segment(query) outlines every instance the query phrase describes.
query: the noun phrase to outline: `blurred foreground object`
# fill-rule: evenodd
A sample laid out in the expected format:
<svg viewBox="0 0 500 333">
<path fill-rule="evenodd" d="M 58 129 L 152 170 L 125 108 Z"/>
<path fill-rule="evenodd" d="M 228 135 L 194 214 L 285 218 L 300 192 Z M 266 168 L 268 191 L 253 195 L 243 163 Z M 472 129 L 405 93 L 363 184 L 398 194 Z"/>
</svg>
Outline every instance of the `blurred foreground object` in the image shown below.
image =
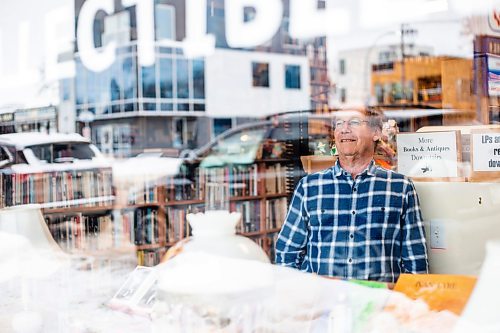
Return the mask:
<svg viewBox="0 0 500 333">
<path fill-rule="evenodd" d="M 19 236 L 23 236 L 29 241 L 30 245 L 39 250 L 52 251 L 63 258 L 64 254 L 52 237 L 40 209 L 40 205 L 34 204 L 29 205 L 24 205 L 5 208 L 0 210 L 0 231 Z"/>
<path fill-rule="evenodd" d="M 499 313 L 500 291 L 500 287 L 499 283 L 500 279 L 500 239 L 493 241 L 488 241 L 486 245 L 486 257 L 484 262 L 475 288 L 468 303 L 467 303 L 460 319 L 459 325 L 455 333 L 471 332 L 471 327 L 475 326 L 481 332 L 489 333 L 500 332 L 500 318 Z"/>
<path fill-rule="evenodd" d="M 174 258 L 156 267 L 158 275 L 157 298 L 151 315 L 153 332 L 285 332 L 289 333 L 360 332 L 452 332 L 458 316 L 449 311 L 432 311 L 427 304 L 419 300 L 413 300 L 400 293 L 383 288 L 373 288 L 347 281 L 330 279 L 281 266 L 271 265 L 252 260 L 244 260 L 211 255 L 198 252 L 180 253 Z"/>
<path fill-rule="evenodd" d="M 44 324 L 43 313 L 37 309 L 35 296 L 33 298 L 34 288 L 34 280 L 46 278 L 61 268 L 67 261 L 68 257 L 64 254 L 52 238 L 41 213 L 39 205 L 28 205 L 0 209 L 0 283 L 13 279 L 20 279 L 21 283 L 20 296 L 22 304 L 22 309 L 13 315 L 11 321 L 11 327 L 14 332 L 24 333 L 41 332 Z"/>
</svg>

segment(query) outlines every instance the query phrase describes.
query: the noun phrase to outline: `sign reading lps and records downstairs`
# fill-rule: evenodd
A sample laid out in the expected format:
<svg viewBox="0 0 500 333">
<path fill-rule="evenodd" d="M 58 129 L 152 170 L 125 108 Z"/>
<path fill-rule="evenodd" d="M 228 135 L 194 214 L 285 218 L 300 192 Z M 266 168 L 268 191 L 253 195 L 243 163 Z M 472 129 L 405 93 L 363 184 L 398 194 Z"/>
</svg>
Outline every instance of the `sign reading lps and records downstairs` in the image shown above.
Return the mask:
<svg viewBox="0 0 500 333">
<path fill-rule="evenodd" d="M 483 129 L 479 130 L 475 130 L 471 131 L 471 178 L 472 181 L 488 180 L 498 179 L 500 176 L 500 129 Z"/>
</svg>

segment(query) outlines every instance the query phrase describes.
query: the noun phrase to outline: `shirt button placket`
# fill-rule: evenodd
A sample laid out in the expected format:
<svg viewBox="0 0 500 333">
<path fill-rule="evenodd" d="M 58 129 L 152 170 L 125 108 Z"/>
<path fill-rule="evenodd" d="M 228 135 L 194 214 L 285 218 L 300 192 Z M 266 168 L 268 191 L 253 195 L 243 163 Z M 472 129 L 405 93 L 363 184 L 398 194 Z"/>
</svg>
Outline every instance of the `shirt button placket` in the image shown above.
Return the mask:
<svg viewBox="0 0 500 333">
<path fill-rule="evenodd" d="M 356 221 L 357 194 L 357 183 L 355 179 L 351 187 L 352 194 L 351 209 L 351 217 L 352 215 L 349 231 L 348 238 L 349 236 L 348 243 L 348 248 L 347 259 L 349 276 L 351 277 L 353 273 L 353 269 L 352 265 L 353 259 L 353 255 L 355 251 L 354 247 L 355 247 L 353 230 L 355 229 Z"/>
</svg>

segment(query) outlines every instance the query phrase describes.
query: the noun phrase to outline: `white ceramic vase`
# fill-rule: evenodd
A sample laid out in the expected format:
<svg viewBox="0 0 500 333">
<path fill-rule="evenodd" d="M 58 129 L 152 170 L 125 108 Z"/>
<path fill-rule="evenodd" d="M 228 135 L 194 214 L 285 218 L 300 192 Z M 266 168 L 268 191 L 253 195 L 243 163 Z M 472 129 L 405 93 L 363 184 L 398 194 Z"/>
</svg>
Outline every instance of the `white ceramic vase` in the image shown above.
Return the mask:
<svg viewBox="0 0 500 333">
<path fill-rule="evenodd" d="M 170 258 L 180 253 L 191 252 L 200 252 L 208 254 L 233 258 L 255 260 L 266 263 L 270 262 L 268 257 L 261 247 L 247 237 L 236 235 L 235 228 L 241 217 L 241 213 L 221 210 L 215 210 L 204 213 L 188 214 L 187 219 L 192 229 L 192 237 L 180 242 L 167 252 L 166 258 Z"/>
<path fill-rule="evenodd" d="M 162 264 L 157 267 L 158 277 L 156 301 L 152 314 L 153 332 L 158 333 L 167 331 L 193 333 L 222 331 L 237 332 L 236 327 L 252 327 L 254 315 L 244 313 L 250 309 L 249 304 L 258 302 L 270 293 L 268 289 L 273 286 L 272 271 L 273 266 L 269 264 L 269 260 L 263 249 L 250 239 L 235 234 L 235 227 L 241 218 L 241 214 L 220 210 L 188 215 L 187 219 L 192 227 L 192 237 L 180 242 L 168 251 Z"/>
</svg>

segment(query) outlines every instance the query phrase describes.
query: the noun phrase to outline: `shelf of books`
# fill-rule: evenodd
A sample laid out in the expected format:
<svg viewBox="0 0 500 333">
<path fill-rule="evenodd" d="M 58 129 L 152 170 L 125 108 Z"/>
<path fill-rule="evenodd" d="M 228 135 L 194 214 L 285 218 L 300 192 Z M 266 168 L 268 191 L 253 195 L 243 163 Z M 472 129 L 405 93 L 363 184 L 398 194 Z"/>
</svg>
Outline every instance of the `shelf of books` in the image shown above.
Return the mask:
<svg viewBox="0 0 500 333">
<path fill-rule="evenodd" d="M 69 169 L 40 172 L 29 172 L 17 173 L 10 170 L 2 170 L 0 174 L 0 186 L 2 193 L 0 208 L 20 205 L 39 204 L 53 238 L 63 249 L 69 252 L 102 250 L 121 246 L 114 230 L 112 212 L 114 201 L 112 174 L 111 168 L 100 168 L 98 169 Z"/>
<path fill-rule="evenodd" d="M 2 171 L 0 184 L 3 195 L 0 203 L 1 207 L 30 204 L 41 204 L 42 208 L 53 209 L 51 208 L 79 207 L 112 206 L 114 201 L 112 186 L 112 170 L 109 168 L 102 169 L 80 170 L 69 170 L 46 172 L 22 173 L 16 173 L 9 171 Z"/>
<path fill-rule="evenodd" d="M 265 160 L 251 164 L 236 164 L 219 167 L 204 168 L 195 164 L 185 165 L 179 174 L 164 180 L 161 184 L 152 187 L 150 183 L 144 183 L 144 188 L 129 196 L 128 205 L 119 209 L 120 225 L 126 225 L 123 229 L 130 232 L 125 236 L 136 246 L 139 265 L 150 266 L 158 264 L 168 248 L 177 242 L 191 236 L 190 226 L 186 219 L 187 214 L 205 211 L 206 183 L 229 184 L 229 203 L 230 211 L 241 212 L 242 218 L 236 227 L 236 233 L 249 237 L 261 245 L 268 255 L 272 256 L 273 239 L 279 230 L 286 214 L 289 194 L 286 184 L 286 168 L 282 160 Z"/>
</svg>

